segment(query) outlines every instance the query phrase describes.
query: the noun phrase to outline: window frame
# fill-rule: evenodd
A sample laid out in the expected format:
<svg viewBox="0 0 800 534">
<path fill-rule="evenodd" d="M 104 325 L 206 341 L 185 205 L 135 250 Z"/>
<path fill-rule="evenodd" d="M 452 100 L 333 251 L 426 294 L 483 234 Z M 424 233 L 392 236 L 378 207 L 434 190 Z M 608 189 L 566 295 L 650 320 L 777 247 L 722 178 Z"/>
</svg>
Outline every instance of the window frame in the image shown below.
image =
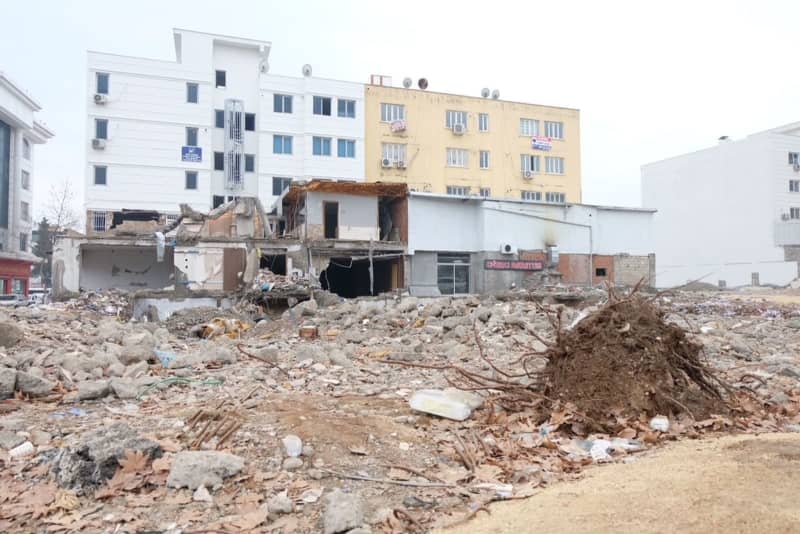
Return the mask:
<svg viewBox="0 0 800 534">
<path fill-rule="evenodd" d="M 106 212 L 96 211 L 92 211 L 92 230 L 95 232 L 105 232 L 107 223 L 107 216 Z M 99 222 L 102 222 L 102 228 L 99 228 Z"/>
<path fill-rule="evenodd" d="M 312 110 L 313 115 L 324 116 L 332 116 L 332 97 L 328 97 L 317 95 L 313 95 Z M 320 103 L 320 108 L 318 113 L 317 107 L 318 102 Z M 325 113 L 326 103 L 328 113 Z"/>
<path fill-rule="evenodd" d="M 521 171 L 526 172 L 539 173 L 541 168 L 541 163 L 540 156 L 535 154 L 521 154 Z"/>
<path fill-rule="evenodd" d="M 565 192 L 553 192 L 549 191 L 545 193 L 545 203 L 563 204 L 567 203 L 566 202 Z"/>
<path fill-rule="evenodd" d="M 216 109 L 214 111 L 214 127 L 217 128 L 224 129 L 224 124 L 225 114 L 224 110 Z"/>
<path fill-rule="evenodd" d="M 280 196 L 287 188 L 291 186 L 292 178 L 276 176 L 272 176 L 273 192 L 273 196 Z M 284 187 L 279 191 L 281 192 L 276 193 L 276 185 L 279 184 Z"/>
<path fill-rule="evenodd" d="M 28 233 L 22 231 L 19 235 L 19 248 L 21 252 L 27 252 L 29 247 L 29 242 Z"/>
<path fill-rule="evenodd" d="M 276 113 L 293 114 L 293 95 L 289 94 L 281 93 L 273 93 L 273 112 Z M 288 112 L 286 105 L 288 101 Z M 280 110 L 278 104 L 280 102 Z"/>
<path fill-rule="evenodd" d="M 244 131 L 256 131 L 256 113 L 244 113 Z"/>
<path fill-rule="evenodd" d="M 293 155 L 293 136 L 286 135 L 280 134 L 273 134 L 273 154 L 280 155 Z M 280 140 L 281 151 L 276 151 L 276 143 Z M 286 151 L 287 142 L 288 140 L 288 151 Z"/>
<path fill-rule="evenodd" d="M 470 196 L 470 186 L 454 185 L 446 185 L 446 194 L 453 196 Z"/>
<path fill-rule="evenodd" d="M 215 88 L 225 88 L 227 85 L 227 74 L 225 70 L 215 69 Z M 220 75 L 221 77 L 221 84 L 220 81 Z"/>
<path fill-rule="evenodd" d="M 104 72 L 96 72 L 96 80 L 95 92 L 96 94 L 109 95 L 110 91 L 110 73 Z M 101 78 L 105 78 L 105 85 L 104 89 L 101 88 Z"/>
<path fill-rule="evenodd" d="M 256 164 L 255 161 L 255 155 L 246 153 L 244 156 L 244 172 L 256 172 L 255 169 Z"/>
<path fill-rule="evenodd" d="M 193 147 L 199 147 L 199 127 L 185 127 L 185 138 L 186 146 Z M 190 143 L 193 139 L 194 143 Z"/>
<path fill-rule="evenodd" d="M 186 85 L 187 92 L 186 93 L 186 103 L 190 103 L 197 104 L 199 103 L 199 83 L 193 82 L 187 82 Z M 192 99 L 192 89 L 194 89 L 194 99 Z"/>
<path fill-rule="evenodd" d="M 454 168 L 462 168 L 466 169 L 469 168 L 469 151 L 466 149 L 450 147 L 446 148 L 447 167 Z"/>
<path fill-rule="evenodd" d="M 790 207 L 789 210 L 789 218 L 792 220 L 800 220 L 800 207 Z"/>
<path fill-rule="evenodd" d="M 790 179 L 789 182 L 789 192 L 794 193 L 800 193 L 800 180 L 796 179 Z"/>
<path fill-rule="evenodd" d="M 561 121 L 544 121 L 545 136 L 551 139 L 562 140 L 564 139 L 564 123 Z"/>
<path fill-rule="evenodd" d="M 95 139 L 99 139 L 108 140 L 108 127 L 109 123 L 108 119 L 99 118 L 95 118 Z M 103 127 L 103 136 L 99 136 L 101 127 L 100 129 L 101 124 Z"/>
<path fill-rule="evenodd" d="M 790 152 L 792 151 L 788 152 L 788 164 L 791 165 L 795 165 L 800 164 L 800 153 L 798 152 Z"/>
<path fill-rule="evenodd" d="M 446 110 L 445 128 L 452 129 L 457 124 L 462 124 L 466 130 L 467 129 L 468 123 L 468 112 L 459 110 Z M 458 118 L 463 118 L 463 121 L 459 120 L 455 120 Z"/>
<path fill-rule="evenodd" d="M 356 158 L 356 141 L 352 139 L 347 139 L 341 138 L 337 140 L 337 157 L 342 158 Z M 349 148 L 352 148 L 351 154 L 349 154 Z M 344 147 L 344 150 L 341 149 Z"/>
<path fill-rule="evenodd" d="M 541 202 L 541 192 L 539 191 L 525 190 L 521 190 L 521 200 L 537 202 Z"/>
<path fill-rule="evenodd" d="M 28 191 L 31 189 L 30 180 L 30 173 L 26 170 L 22 169 L 20 173 L 20 182 L 22 189 Z"/>
<path fill-rule="evenodd" d="M 479 196 L 483 198 L 491 198 L 491 188 L 487 187 L 481 187 L 479 190 Z"/>
<path fill-rule="evenodd" d="M 488 170 L 490 167 L 490 151 L 486 150 L 479 150 L 479 170 Z"/>
<path fill-rule="evenodd" d="M 225 156 L 224 152 L 214 151 L 213 154 L 214 159 L 213 164 L 213 171 L 224 171 L 224 166 Z"/>
<path fill-rule="evenodd" d="M 316 136 L 312 136 L 312 155 L 315 156 L 330 157 L 332 154 L 332 137 Z"/>
<path fill-rule="evenodd" d="M 385 123 L 391 123 L 397 121 L 402 121 L 406 120 L 406 112 L 404 104 L 395 104 L 382 102 L 380 105 L 380 122 Z"/>
<path fill-rule="evenodd" d="M 352 99 L 347 99 L 337 98 L 337 117 L 344 118 L 356 118 L 356 100 Z M 342 108 L 342 104 L 346 105 L 345 106 L 344 113 L 343 115 Z M 351 104 L 352 106 L 352 114 L 349 113 Z"/>
<path fill-rule="evenodd" d="M 93 185 L 98 186 L 106 186 L 108 183 L 108 167 L 104 165 L 93 165 Z M 102 183 L 98 183 L 98 171 L 102 171 Z"/>
<path fill-rule="evenodd" d="M 489 132 L 489 113 L 478 113 L 478 132 Z"/>
<path fill-rule="evenodd" d="M 520 136 L 525 137 L 533 137 L 539 135 L 539 120 L 531 118 L 526 118 L 522 117 L 524 118 L 520 118 L 519 129 Z M 531 127 L 526 129 L 525 125 L 529 125 Z M 528 133 L 528 129 L 533 130 Z"/>
<path fill-rule="evenodd" d="M 452 253 L 441 253 L 437 255 L 436 263 L 437 269 L 437 285 L 442 295 L 470 294 L 470 283 L 471 257 L 469 253 L 464 254 Z M 442 271 L 448 269 L 451 271 L 449 278 L 452 282 L 452 292 L 447 290 L 443 291 L 442 288 L 443 284 L 448 283 L 442 281 Z M 462 270 L 465 275 L 462 275 L 467 285 L 462 287 L 465 291 L 456 291 L 457 285 L 456 269 Z"/>
<path fill-rule="evenodd" d="M 407 148 L 407 144 L 403 143 L 381 143 L 381 159 L 389 159 L 391 163 L 406 162 Z"/>
<path fill-rule="evenodd" d="M 29 140 L 25 138 L 23 138 L 23 146 L 22 155 L 24 159 L 30 161 L 31 159 L 31 148 L 32 150 L 31 144 Z"/>
<path fill-rule="evenodd" d="M 556 175 L 565 175 L 565 162 L 563 157 L 553 156 L 545 156 L 545 174 Z"/>
<path fill-rule="evenodd" d="M 22 221 L 26 222 L 30 222 L 31 218 L 31 214 L 30 203 L 21 199 L 20 204 L 20 217 Z"/>
<path fill-rule="evenodd" d="M 185 173 L 185 190 L 197 190 L 199 183 L 199 178 L 198 171 L 187 170 Z M 191 176 L 193 179 L 193 184 L 190 178 Z"/>
</svg>

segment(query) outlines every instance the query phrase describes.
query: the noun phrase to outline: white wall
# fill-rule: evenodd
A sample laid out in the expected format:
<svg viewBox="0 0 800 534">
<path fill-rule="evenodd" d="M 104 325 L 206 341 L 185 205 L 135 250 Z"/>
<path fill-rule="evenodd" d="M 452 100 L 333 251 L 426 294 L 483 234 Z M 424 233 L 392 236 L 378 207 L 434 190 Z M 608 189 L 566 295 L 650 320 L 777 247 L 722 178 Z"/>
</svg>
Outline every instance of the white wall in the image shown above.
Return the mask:
<svg viewBox="0 0 800 534">
<path fill-rule="evenodd" d="M 160 289 L 173 284 L 172 276 L 174 272 L 173 251 L 169 248 L 165 250 L 163 262 L 157 262 L 155 247 L 109 247 L 93 248 L 85 244 L 81 249 L 80 287 L 87 290 L 114 288 L 133 290 L 148 288 L 153 289 Z"/>
<path fill-rule="evenodd" d="M 339 210 L 338 220 L 339 230 L 338 239 L 369 240 L 379 240 L 378 213 L 378 198 L 373 196 L 367 196 L 327 193 L 308 192 L 306 199 L 307 224 L 316 225 L 324 225 L 323 202 L 337 202 Z"/>
<path fill-rule="evenodd" d="M 643 205 L 658 210 L 654 218 L 654 239 L 657 262 L 656 278 L 660 286 L 666 287 L 678 285 L 700 278 L 711 284 L 724 279 L 729 286 L 750 284 L 752 272 L 758 272 L 761 283 L 786 284 L 797 275 L 796 263 L 783 261 L 783 249 L 774 244 L 774 226 L 782 211 L 787 211 L 792 197 L 781 191 L 788 190 L 788 179 L 793 172 L 787 162 L 787 153 L 791 146 L 800 153 L 800 138 L 778 144 L 773 134 L 761 133 L 736 141 L 729 141 L 707 149 L 642 166 L 642 183 Z"/>
</svg>

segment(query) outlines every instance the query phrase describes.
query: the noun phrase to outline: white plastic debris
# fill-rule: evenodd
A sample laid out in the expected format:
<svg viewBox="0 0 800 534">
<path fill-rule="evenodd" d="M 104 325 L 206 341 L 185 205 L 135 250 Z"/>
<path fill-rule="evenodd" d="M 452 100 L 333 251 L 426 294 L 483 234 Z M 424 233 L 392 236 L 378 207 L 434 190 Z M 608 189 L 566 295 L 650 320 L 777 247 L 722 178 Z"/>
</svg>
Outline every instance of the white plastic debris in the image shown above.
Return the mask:
<svg viewBox="0 0 800 534">
<path fill-rule="evenodd" d="M 473 485 L 473 487 L 480 490 L 486 490 L 493 491 L 497 497 L 505 499 L 509 498 L 513 496 L 513 485 L 509 484 L 495 483 L 481 483 Z"/>
<path fill-rule="evenodd" d="M 285 452 L 288 457 L 298 457 L 301 455 L 303 446 L 302 440 L 296 435 L 288 435 L 283 438 L 282 442 L 284 446 Z"/>
<path fill-rule="evenodd" d="M 472 410 L 469 405 L 462 401 L 455 399 L 444 392 L 440 390 L 419 390 L 413 394 L 409 402 L 410 407 L 414 410 L 453 420 L 462 421 L 470 417 Z"/>
<path fill-rule="evenodd" d="M 205 486 L 201 484 L 195 491 L 193 495 L 193 500 L 196 502 L 206 502 L 210 503 L 213 502 L 213 498 L 210 494 Z"/>
<path fill-rule="evenodd" d="M 11 449 L 8 453 L 11 458 L 23 458 L 32 455 L 35 451 L 35 446 L 29 441 L 27 441 Z"/>
<path fill-rule="evenodd" d="M 594 461 L 605 460 L 609 460 L 611 457 L 608 452 L 612 445 L 610 441 L 603 439 L 598 439 L 593 441 L 589 452 L 591 457 Z"/>
<path fill-rule="evenodd" d="M 669 419 L 664 416 L 655 416 L 650 420 L 649 425 L 651 429 L 662 432 L 667 432 L 669 429 Z"/>
</svg>

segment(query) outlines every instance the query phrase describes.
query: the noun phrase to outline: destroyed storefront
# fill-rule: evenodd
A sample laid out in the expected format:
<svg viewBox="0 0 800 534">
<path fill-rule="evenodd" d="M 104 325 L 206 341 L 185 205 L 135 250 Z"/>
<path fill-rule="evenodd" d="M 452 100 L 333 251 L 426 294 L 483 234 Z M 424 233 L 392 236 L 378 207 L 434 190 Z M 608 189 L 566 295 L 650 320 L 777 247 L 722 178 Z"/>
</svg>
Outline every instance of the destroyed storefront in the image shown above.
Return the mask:
<svg viewBox="0 0 800 534">
<path fill-rule="evenodd" d="M 604 284 L 632 286 L 642 280 L 647 287 L 655 284 L 655 257 L 652 252 L 651 227 L 653 210 L 568 204 L 549 204 L 521 201 L 461 197 L 411 192 L 408 199 L 409 238 L 408 242 L 409 290 L 416 295 L 494 293 L 516 288 L 527 288 L 556 283 L 571 285 Z"/>
<path fill-rule="evenodd" d="M 298 184 L 291 187 L 282 199 L 281 212 L 284 224 L 280 239 L 303 245 L 292 247 L 285 259 L 277 258 L 288 269 L 286 273 L 297 276 L 308 275 L 318 281 L 321 288 L 346 298 L 379 294 L 405 287 L 404 253 L 408 230 L 406 184 L 360 183 L 313 181 L 306 184 Z"/>
</svg>

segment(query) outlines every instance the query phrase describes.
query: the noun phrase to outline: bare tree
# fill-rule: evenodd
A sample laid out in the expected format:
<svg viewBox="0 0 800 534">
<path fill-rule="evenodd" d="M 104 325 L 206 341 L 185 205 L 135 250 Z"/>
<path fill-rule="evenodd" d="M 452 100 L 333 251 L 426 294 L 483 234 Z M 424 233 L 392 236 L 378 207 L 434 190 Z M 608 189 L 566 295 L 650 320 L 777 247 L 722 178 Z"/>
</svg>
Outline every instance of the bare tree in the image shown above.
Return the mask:
<svg viewBox="0 0 800 534">
<path fill-rule="evenodd" d="M 79 217 L 74 205 L 75 194 L 69 179 L 64 179 L 64 181 L 58 184 L 51 185 L 49 192 L 49 196 L 48 201 L 45 207 L 45 215 L 57 231 L 62 231 L 70 228 L 75 229 L 78 225 L 79 221 Z"/>
</svg>

